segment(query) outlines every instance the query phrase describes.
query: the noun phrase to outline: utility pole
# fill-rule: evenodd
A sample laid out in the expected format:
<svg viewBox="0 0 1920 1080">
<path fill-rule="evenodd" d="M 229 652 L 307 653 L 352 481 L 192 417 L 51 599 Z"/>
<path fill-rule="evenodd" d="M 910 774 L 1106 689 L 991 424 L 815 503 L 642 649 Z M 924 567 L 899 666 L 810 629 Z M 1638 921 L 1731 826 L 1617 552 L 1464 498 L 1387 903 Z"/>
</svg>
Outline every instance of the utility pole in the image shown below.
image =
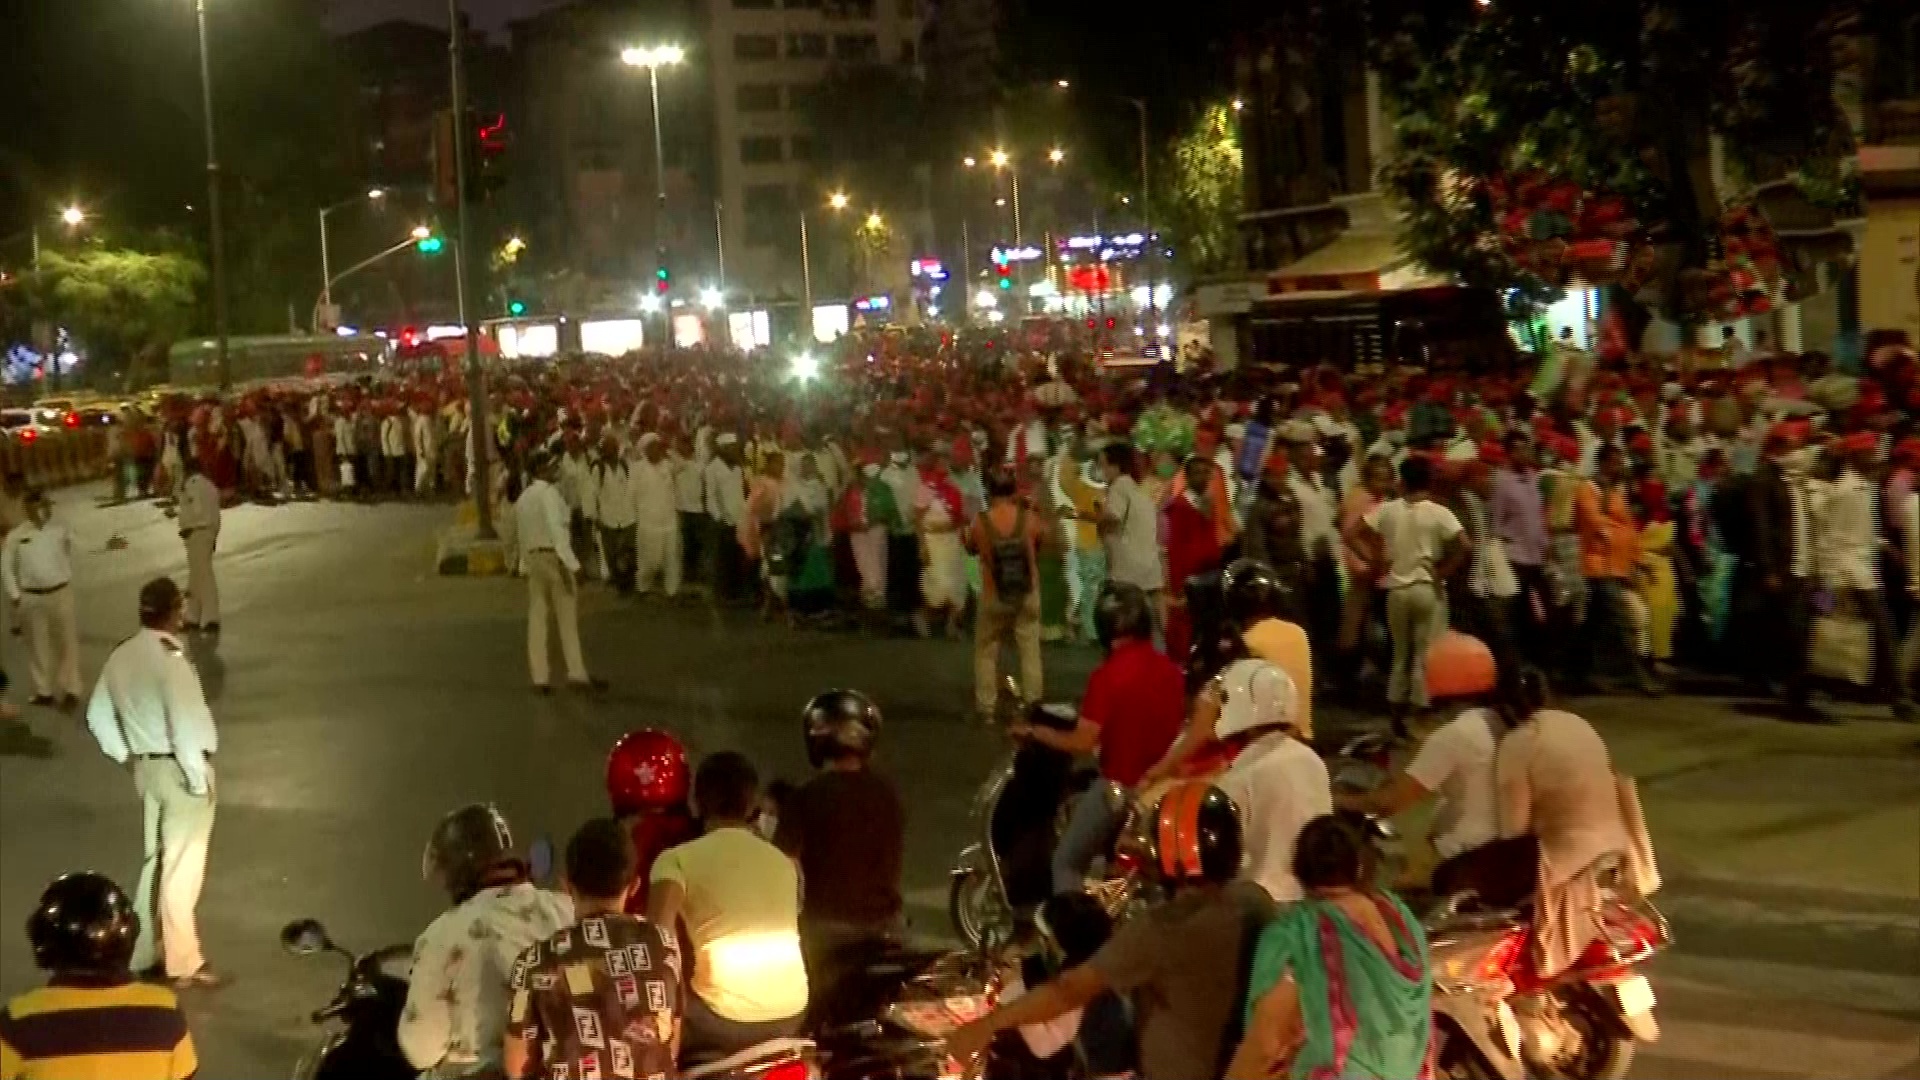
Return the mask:
<svg viewBox="0 0 1920 1080">
<path fill-rule="evenodd" d="M 228 336 L 228 303 L 221 204 L 221 177 L 216 145 L 206 0 L 196 0 L 195 6 L 198 38 L 209 195 L 210 241 L 210 256 L 213 291 L 217 366 L 220 390 L 224 393 L 232 386 Z"/>
<path fill-rule="evenodd" d="M 469 427 L 473 450 L 469 455 L 479 539 L 496 538 L 492 517 L 489 453 L 493 442 L 488 417 L 478 329 L 470 317 L 468 301 L 468 185 L 466 92 L 464 66 L 464 33 L 458 0 L 448 0 L 452 107 L 454 122 L 455 187 L 457 204 L 454 255 L 458 316 L 465 333 L 466 367 L 470 408 Z"/>
</svg>

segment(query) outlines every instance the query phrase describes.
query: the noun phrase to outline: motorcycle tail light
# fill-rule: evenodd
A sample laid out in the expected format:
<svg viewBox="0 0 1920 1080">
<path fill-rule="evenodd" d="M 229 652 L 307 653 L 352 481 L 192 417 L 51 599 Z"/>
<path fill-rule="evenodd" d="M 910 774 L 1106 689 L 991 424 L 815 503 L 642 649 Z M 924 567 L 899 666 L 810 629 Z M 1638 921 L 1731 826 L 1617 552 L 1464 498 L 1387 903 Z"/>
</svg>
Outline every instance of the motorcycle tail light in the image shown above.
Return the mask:
<svg viewBox="0 0 1920 1080">
<path fill-rule="evenodd" d="M 1521 958 L 1529 935 L 1524 928 L 1516 927 L 1508 932 L 1489 949 L 1475 969 L 1474 976 L 1478 981 L 1489 982 L 1507 978 Z"/>
<path fill-rule="evenodd" d="M 794 1059 L 777 1064 L 759 1075 L 758 1080 L 812 1080 L 813 1074 L 807 1062 L 801 1059 Z"/>
</svg>

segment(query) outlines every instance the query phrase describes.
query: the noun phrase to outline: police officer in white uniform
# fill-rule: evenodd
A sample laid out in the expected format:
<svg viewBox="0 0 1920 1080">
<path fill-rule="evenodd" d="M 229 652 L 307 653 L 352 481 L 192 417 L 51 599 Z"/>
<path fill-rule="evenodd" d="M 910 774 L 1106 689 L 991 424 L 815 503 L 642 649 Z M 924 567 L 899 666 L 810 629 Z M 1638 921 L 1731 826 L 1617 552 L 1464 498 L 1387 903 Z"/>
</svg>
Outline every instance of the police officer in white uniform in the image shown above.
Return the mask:
<svg viewBox="0 0 1920 1080">
<path fill-rule="evenodd" d="M 129 767 L 144 807 L 144 860 L 135 899 L 143 921 L 133 959 L 135 971 L 159 966 L 175 988 L 214 987 L 225 981 L 208 967 L 201 950 L 195 912 L 203 884 L 215 807 L 215 783 L 212 759 L 218 745 L 217 732 L 197 674 L 178 635 L 183 615 L 183 599 L 177 584 L 165 577 L 148 582 L 139 592 L 140 631 L 116 647 L 107 660 L 87 709 L 88 726 L 106 756 Z"/>
<path fill-rule="evenodd" d="M 72 575 L 72 536 L 64 524 L 51 521 L 51 506 L 44 494 L 36 488 L 25 495 L 26 521 L 8 532 L 0 551 L 0 582 L 25 630 L 30 652 L 31 704 L 76 707 L 82 690 Z"/>
<path fill-rule="evenodd" d="M 529 582 L 528 648 L 531 678 L 538 693 L 549 694 L 548 613 L 556 621 L 569 685 L 589 693 L 606 690 L 606 681 L 588 675 L 579 639 L 577 615 L 578 583 L 582 565 L 574 552 L 569 533 L 567 504 L 555 482 L 559 467 L 552 457 L 541 453 L 532 462 L 533 479 L 513 506 L 519 557 Z"/>
<path fill-rule="evenodd" d="M 190 456 L 182 462 L 187 474 L 177 502 L 177 521 L 187 554 L 188 584 L 184 629 L 217 633 L 220 629 L 220 605 L 213 564 L 221 517 L 219 490 L 200 468 L 197 460 Z"/>
</svg>

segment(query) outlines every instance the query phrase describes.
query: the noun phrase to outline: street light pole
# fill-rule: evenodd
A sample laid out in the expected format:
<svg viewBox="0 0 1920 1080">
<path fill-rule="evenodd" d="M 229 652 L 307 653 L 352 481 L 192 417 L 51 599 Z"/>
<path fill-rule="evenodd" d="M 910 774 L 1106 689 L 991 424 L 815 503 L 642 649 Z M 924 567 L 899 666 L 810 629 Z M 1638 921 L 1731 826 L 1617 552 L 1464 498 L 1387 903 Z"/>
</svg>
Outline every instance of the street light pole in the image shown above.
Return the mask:
<svg viewBox="0 0 1920 1080">
<path fill-rule="evenodd" d="M 333 305 L 331 290 L 334 279 L 330 270 L 330 251 L 327 225 L 328 215 L 360 200 L 350 199 L 319 209 L 320 248 L 323 278 L 323 285 L 320 303 L 322 312 L 330 313 Z M 378 200 L 386 196 L 383 188 L 370 188 L 365 197 L 370 200 Z M 316 317 L 315 324 L 316 331 L 320 320 Z"/>
<path fill-rule="evenodd" d="M 1157 340 L 1159 326 L 1157 288 L 1153 267 L 1159 263 L 1159 242 L 1154 238 L 1149 168 L 1150 152 L 1147 105 L 1145 99 L 1129 97 L 1129 101 L 1134 105 L 1138 116 L 1139 126 L 1142 212 L 1144 221 L 1143 231 L 1151 261 L 1146 264 L 1148 269 L 1148 309 L 1151 316 L 1153 340 Z"/>
<path fill-rule="evenodd" d="M 800 214 L 800 237 L 803 275 L 803 293 L 805 309 L 803 316 L 803 327 L 810 337 L 812 331 L 813 295 L 810 265 L 810 257 L 807 216 L 804 209 Z"/>
<path fill-rule="evenodd" d="M 454 148 L 457 213 L 454 253 L 458 318 L 464 331 L 469 402 L 469 428 L 472 451 L 468 454 L 476 512 L 476 537 L 485 541 L 496 538 L 492 515 L 489 453 L 492 445 L 477 327 L 469 318 L 467 267 L 468 243 L 466 93 L 464 69 L 464 37 L 459 0 L 448 0 L 451 82 L 451 100 L 455 129 Z"/>
<path fill-rule="evenodd" d="M 231 385 L 228 333 L 228 304 L 221 205 L 221 178 L 218 160 L 213 107 L 213 90 L 209 54 L 206 0 L 195 0 L 208 178 L 210 231 L 210 257 L 213 290 L 216 354 L 220 388 L 224 393 Z"/>
</svg>

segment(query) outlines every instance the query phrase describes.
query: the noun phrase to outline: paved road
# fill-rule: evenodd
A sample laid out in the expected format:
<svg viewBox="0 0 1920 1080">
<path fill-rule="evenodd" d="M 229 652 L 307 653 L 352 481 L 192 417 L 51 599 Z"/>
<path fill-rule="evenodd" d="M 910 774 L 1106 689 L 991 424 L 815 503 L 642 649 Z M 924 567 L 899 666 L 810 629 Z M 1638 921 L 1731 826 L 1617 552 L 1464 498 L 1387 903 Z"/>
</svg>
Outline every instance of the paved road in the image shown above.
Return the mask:
<svg viewBox="0 0 1920 1080">
<path fill-rule="evenodd" d="M 233 987 L 191 1005 L 208 1078 L 281 1076 L 314 1036 L 303 1017 L 329 997 L 339 973 L 331 961 L 288 958 L 274 944 L 288 918 L 317 915 L 350 947 L 410 940 L 440 901 L 418 878 L 420 844 L 440 812 L 473 798 L 497 800 L 523 834 L 564 834 L 601 806 L 599 767 L 606 747 L 623 729 L 652 723 L 678 731 L 695 749 L 742 748 L 774 775 L 802 776 L 798 705 L 826 685 L 855 685 L 877 695 L 889 717 L 884 758 L 911 796 L 909 885 L 916 926 L 944 932 L 943 869 L 966 837 L 969 796 L 999 750 L 991 734 L 961 719 L 970 679 L 966 650 L 950 644 L 787 633 L 735 617 L 589 596 L 583 621 L 590 664 L 615 682 L 605 701 L 532 697 L 525 688 L 521 589 L 514 582 L 430 577 L 432 530 L 450 516 L 445 508 L 303 505 L 230 511 L 219 558 L 228 630 L 218 649 L 198 655 L 222 727 L 221 804 L 203 920 L 210 955 L 237 979 Z M 1640 776 L 1670 884 L 1662 896 L 1680 943 L 1654 970 L 1666 1038 L 1642 1057 L 1635 1077 L 1920 1077 L 1920 730 L 1874 721 L 1810 730 L 1746 716 L 1708 699 L 1587 702 L 1623 762 Z M 42 882 L 62 870 L 94 866 L 131 883 L 137 868 L 138 809 L 124 775 L 95 753 L 79 722 L 36 710 L 30 718 L 60 746 L 55 760 L 0 759 L 0 992 L 13 993 L 36 980 L 19 928 Z M 95 509 L 83 491 L 61 499 L 86 551 L 78 571 L 85 669 L 91 677 L 113 644 L 133 629 L 133 593 L 146 577 L 185 566 L 171 524 L 149 505 Z M 1052 692 L 1071 695 L 1092 657 L 1058 649 L 1047 654 Z M 2 643 L 10 670 L 21 674 L 18 640 Z M 104 550 L 111 534 L 127 538 L 126 550 Z"/>
</svg>

